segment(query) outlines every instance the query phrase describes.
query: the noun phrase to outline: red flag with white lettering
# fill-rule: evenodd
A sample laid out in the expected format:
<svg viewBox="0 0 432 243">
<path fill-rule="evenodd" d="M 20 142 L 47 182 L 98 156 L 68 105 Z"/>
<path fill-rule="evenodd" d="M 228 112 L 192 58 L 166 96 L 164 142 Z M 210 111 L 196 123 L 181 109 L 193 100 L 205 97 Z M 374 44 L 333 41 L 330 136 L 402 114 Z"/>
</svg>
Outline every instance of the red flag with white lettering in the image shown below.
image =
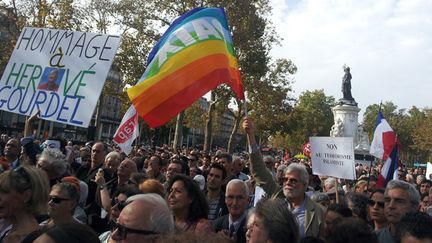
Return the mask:
<svg viewBox="0 0 432 243">
<path fill-rule="evenodd" d="M 132 104 L 125 114 L 121 122 L 119 127 L 116 132 L 113 138 L 114 142 L 118 144 L 122 151 L 128 155 L 131 151 L 133 142 L 139 135 L 138 119 L 138 115 L 133 105 Z"/>
</svg>

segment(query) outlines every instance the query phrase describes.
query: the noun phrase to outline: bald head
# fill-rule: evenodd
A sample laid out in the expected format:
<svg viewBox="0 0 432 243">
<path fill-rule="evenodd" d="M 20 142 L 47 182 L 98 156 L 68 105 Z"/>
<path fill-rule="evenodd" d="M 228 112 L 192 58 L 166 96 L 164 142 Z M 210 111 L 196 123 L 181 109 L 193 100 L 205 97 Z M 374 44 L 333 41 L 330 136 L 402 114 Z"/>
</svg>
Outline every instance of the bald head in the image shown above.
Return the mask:
<svg viewBox="0 0 432 243">
<path fill-rule="evenodd" d="M 117 175 L 122 178 L 125 179 L 129 179 L 131 174 L 138 171 L 137 168 L 137 167 L 134 161 L 128 158 L 125 158 L 120 164 L 118 168 Z"/>
<path fill-rule="evenodd" d="M 136 229 L 147 230 L 153 231 L 161 234 L 173 232 L 174 228 L 174 223 L 172 214 L 165 200 L 160 196 L 156 194 L 152 193 L 142 194 L 135 195 L 127 199 L 128 204 L 121 212 L 119 220 L 123 221 L 122 224 L 129 227 Z"/>
</svg>

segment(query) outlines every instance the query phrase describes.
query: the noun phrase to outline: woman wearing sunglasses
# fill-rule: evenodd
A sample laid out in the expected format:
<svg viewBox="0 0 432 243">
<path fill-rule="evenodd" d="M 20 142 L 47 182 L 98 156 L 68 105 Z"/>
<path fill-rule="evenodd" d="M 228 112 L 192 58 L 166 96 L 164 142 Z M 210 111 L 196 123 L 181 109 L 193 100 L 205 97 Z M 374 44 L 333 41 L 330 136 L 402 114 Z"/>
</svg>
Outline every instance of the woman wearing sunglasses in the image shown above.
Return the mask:
<svg viewBox="0 0 432 243">
<path fill-rule="evenodd" d="M 26 166 L 22 166 L 13 170 L 4 172 L 0 176 L 0 218 L 11 224 L 10 227 L 0 235 L 0 242 L 20 242 L 31 232 L 39 228 L 39 226 L 35 216 L 45 214 L 48 199 L 49 189 L 49 183 L 46 174 L 42 171 L 34 167 Z"/>
<path fill-rule="evenodd" d="M 70 183 L 65 182 L 61 182 L 53 186 L 49 195 L 48 208 L 48 215 L 51 217 L 45 222 L 41 224 L 50 227 L 54 225 L 68 223 L 81 223 L 73 217 L 75 209 L 78 204 L 80 194 L 77 186 Z"/>
<path fill-rule="evenodd" d="M 387 226 L 387 220 L 384 213 L 384 190 L 382 189 L 376 189 L 376 190 L 372 192 L 369 201 L 369 208 L 368 208 L 370 220 L 372 221 L 374 228 L 375 232 Z"/>
</svg>

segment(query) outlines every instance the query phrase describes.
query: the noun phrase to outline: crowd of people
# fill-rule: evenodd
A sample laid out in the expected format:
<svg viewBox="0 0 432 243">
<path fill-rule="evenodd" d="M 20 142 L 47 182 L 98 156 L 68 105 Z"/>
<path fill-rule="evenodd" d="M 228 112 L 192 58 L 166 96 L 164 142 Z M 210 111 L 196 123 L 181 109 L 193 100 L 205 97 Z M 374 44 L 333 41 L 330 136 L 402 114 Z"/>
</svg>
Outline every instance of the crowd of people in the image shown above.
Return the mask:
<svg viewBox="0 0 432 243">
<path fill-rule="evenodd" d="M 237 156 L 219 150 L 206 152 L 193 148 L 173 149 L 165 145 L 160 147 L 136 146 L 129 155 L 123 154 L 116 145 L 99 141 L 74 144 L 59 138 L 51 138 L 41 142 L 32 137 L 29 127 L 36 117 L 32 116 L 26 123 L 24 138 L 11 138 L 6 134 L 1 135 L 0 184 L 0 242 L 228 242 L 272 243 L 287 242 L 327 242 L 331 243 L 354 242 L 404 242 L 432 242 L 432 198 L 431 181 L 426 178 L 423 170 L 400 168 L 399 178 L 389 182 L 385 188 L 374 188 L 381 165 L 367 166 L 357 166 L 358 177 L 355 182 L 313 175 L 310 161 L 289 159 L 263 155 L 256 141 L 253 122 L 247 117 L 242 125 L 249 142 L 249 154 Z"/>
</svg>

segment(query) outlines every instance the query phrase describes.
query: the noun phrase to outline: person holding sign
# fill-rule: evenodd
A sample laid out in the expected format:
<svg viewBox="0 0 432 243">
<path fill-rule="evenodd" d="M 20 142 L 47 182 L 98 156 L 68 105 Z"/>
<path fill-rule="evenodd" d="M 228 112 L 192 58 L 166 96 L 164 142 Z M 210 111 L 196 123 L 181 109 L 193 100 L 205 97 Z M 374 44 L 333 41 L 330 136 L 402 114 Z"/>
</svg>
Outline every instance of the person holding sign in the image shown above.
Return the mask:
<svg viewBox="0 0 432 243">
<path fill-rule="evenodd" d="M 59 76 L 59 70 L 55 68 L 53 68 L 50 72 L 47 78 L 47 80 L 48 81 L 39 83 L 38 88 L 39 89 L 41 89 L 49 91 L 54 91 L 56 92 L 58 90 L 59 86 L 57 83 L 57 80 Z"/>
<path fill-rule="evenodd" d="M 305 166 L 297 163 L 292 163 L 286 168 L 283 180 L 283 185 L 279 186 L 274 180 L 272 174 L 267 170 L 255 139 L 253 122 L 247 117 L 246 117 L 243 122 L 242 126 L 246 132 L 248 138 L 250 149 L 251 173 L 255 179 L 257 185 L 262 187 L 268 196 L 272 198 L 277 197 L 285 198 L 288 203 L 288 207 L 296 218 L 299 224 L 300 237 L 309 236 L 318 237 L 320 226 L 324 218 L 324 209 L 318 204 L 310 199 L 305 193 L 308 187 L 309 176 Z"/>
</svg>

